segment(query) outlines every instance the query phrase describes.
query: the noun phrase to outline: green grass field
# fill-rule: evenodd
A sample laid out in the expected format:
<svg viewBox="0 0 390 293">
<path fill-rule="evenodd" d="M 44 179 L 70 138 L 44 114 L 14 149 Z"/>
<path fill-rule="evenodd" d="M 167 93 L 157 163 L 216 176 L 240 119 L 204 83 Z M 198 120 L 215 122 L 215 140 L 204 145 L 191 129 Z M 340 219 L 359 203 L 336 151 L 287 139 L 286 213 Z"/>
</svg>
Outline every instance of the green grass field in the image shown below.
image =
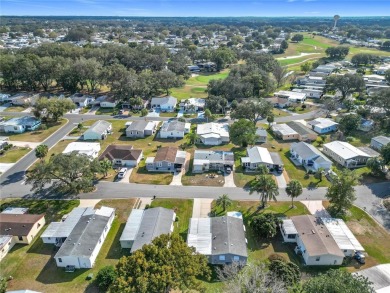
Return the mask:
<svg viewBox="0 0 390 293">
<path fill-rule="evenodd" d="M 0 163 L 14 163 L 16 162 L 29 152 L 30 152 L 31 149 L 26 147 L 13 147 L 13 148 L 6 151 L 5 152 L 4 154 L 0 156 Z"/>
</svg>

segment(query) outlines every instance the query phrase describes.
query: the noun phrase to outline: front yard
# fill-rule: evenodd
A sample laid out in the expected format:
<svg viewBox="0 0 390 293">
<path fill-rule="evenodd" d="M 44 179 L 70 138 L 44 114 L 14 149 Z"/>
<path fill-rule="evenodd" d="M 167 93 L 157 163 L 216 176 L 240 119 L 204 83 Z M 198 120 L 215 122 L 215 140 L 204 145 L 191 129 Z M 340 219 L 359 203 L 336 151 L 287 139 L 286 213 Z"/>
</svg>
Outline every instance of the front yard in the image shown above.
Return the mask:
<svg viewBox="0 0 390 293">
<path fill-rule="evenodd" d="M 30 152 L 31 149 L 27 147 L 19 147 L 13 146 L 11 149 L 5 150 L 3 154 L 1 155 L 0 156 L 0 163 L 14 163 L 16 162 L 29 152 Z"/>
<path fill-rule="evenodd" d="M 14 279 L 8 282 L 8 290 L 28 289 L 43 292 L 56 292 L 60 293 L 64 292 L 99 292 L 93 282 L 85 280 L 87 276 L 92 273 L 96 277 L 98 270 L 107 265 L 115 265 L 119 259 L 128 252 L 120 248 L 119 238 L 122 232 L 128 216 L 135 202 L 135 199 L 126 199 L 124 200 L 103 200 L 96 206 L 99 207 L 105 205 L 116 209 L 116 215 L 111 228 L 97 258 L 93 269 L 83 269 L 77 270 L 73 273 L 66 273 L 63 268 L 57 268 L 53 257 L 58 250 L 55 246 L 48 244 L 44 244 L 38 236 L 31 245 L 16 245 L 0 264 L 1 272 L 2 276 L 12 276 Z M 69 212 L 75 207 L 79 205 L 79 201 L 75 200 L 69 201 L 61 200 L 40 201 L 18 200 L 16 201 L 6 201 L 7 206 L 30 206 L 30 213 L 41 213 L 46 211 L 46 218 L 47 224 L 53 221 L 57 221 L 61 219 L 63 215 Z M 3 203 L 1 208 L 6 207 Z"/>
<path fill-rule="evenodd" d="M 130 182 L 133 183 L 146 184 L 165 185 L 169 185 L 171 182 L 173 178 L 173 174 L 169 172 L 151 172 L 147 171 L 145 166 L 141 163 L 138 168 L 134 168 L 130 177 Z"/>
<path fill-rule="evenodd" d="M 43 141 L 52 134 L 60 128 L 65 124 L 67 123 L 67 119 L 64 119 L 64 118 L 57 122 L 52 122 L 46 123 L 47 129 L 43 130 L 27 131 L 23 133 L 19 134 L 17 134 L 7 133 L 6 136 L 8 136 L 11 142 L 14 141 L 38 142 L 39 142 Z"/>
</svg>

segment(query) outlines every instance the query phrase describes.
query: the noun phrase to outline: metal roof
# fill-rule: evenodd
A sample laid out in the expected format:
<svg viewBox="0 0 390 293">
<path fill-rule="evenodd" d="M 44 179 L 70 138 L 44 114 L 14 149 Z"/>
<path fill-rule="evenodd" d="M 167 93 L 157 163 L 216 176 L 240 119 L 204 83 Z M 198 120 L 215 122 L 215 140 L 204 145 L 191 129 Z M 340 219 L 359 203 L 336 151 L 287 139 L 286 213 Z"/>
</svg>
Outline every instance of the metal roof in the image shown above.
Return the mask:
<svg viewBox="0 0 390 293">
<path fill-rule="evenodd" d="M 354 158 L 357 156 L 371 157 L 370 156 L 357 148 L 346 142 L 338 141 L 334 141 L 323 145 L 323 147 L 327 148 L 332 151 L 345 160 L 348 159 Z"/>
<path fill-rule="evenodd" d="M 172 225 L 175 218 L 175 214 L 173 210 L 168 209 L 160 207 L 155 208 L 151 208 L 144 211 L 143 216 L 132 247 L 130 252 L 133 252 L 143 247 L 143 245 L 151 243 L 153 239 L 163 234 L 168 234 L 173 231 L 171 231 Z"/>
<path fill-rule="evenodd" d="M 292 135 L 299 134 L 289 126 L 286 124 L 275 124 L 272 126 L 272 130 L 275 132 L 279 132 L 282 135 Z"/>
<path fill-rule="evenodd" d="M 282 221 L 282 226 L 286 234 L 298 234 L 298 232 L 292 220 L 290 219 L 286 219 Z"/>
<path fill-rule="evenodd" d="M 201 162 L 207 161 L 207 163 L 215 163 L 230 164 L 234 164 L 234 156 L 233 152 L 229 152 L 216 150 L 195 150 L 194 155 L 194 161 Z"/>
<path fill-rule="evenodd" d="M 237 212 L 233 212 L 231 216 L 230 215 L 221 217 L 205 218 L 191 218 L 190 221 L 189 231 L 187 239 L 187 244 L 195 248 L 197 252 L 206 255 L 233 254 L 246 257 L 247 255 L 245 232 L 243 221 L 238 215 Z"/>
<path fill-rule="evenodd" d="M 363 247 L 342 219 L 328 218 L 321 218 L 321 220 L 327 228 L 341 250 L 351 250 L 364 251 Z"/>
<path fill-rule="evenodd" d="M 390 143 L 390 137 L 381 136 L 377 136 L 377 137 L 372 138 L 372 140 L 378 142 L 383 145 L 386 145 Z"/>
<path fill-rule="evenodd" d="M 12 240 L 13 236 L 9 235 L 0 235 L 0 249 L 2 249 L 5 245 Z"/>
<path fill-rule="evenodd" d="M 80 218 L 86 214 L 90 214 L 90 208 L 77 207 L 72 210 L 67 216 L 64 221 L 58 222 L 54 222 L 50 223 L 44 232 L 42 233 L 41 238 L 65 238 L 69 236 L 76 225 L 79 222 Z"/>
<path fill-rule="evenodd" d="M 144 210 L 137 209 L 133 209 L 130 214 L 128 218 L 124 229 L 120 238 L 120 241 L 133 241 L 136 237 L 138 231 L 141 224 L 142 219 L 144 211 Z"/>
<path fill-rule="evenodd" d="M 98 134 L 102 134 L 106 132 L 111 126 L 111 123 L 108 122 L 103 120 L 98 120 L 100 121 L 96 121 L 91 127 L 86 130 L 84 134 L 91 132 L 97 133 Z"/>
<path fill-rule="evenodd" d="M 70 142 L 62 153 L 66 154 L 75 151 L 79 153 L 80 154 L 84 154 L 90 156 L 96 156 L 99 151 L 100 151 L 101 148 L 99 143 L 79 142 Z"/>
<path fill-rule="evenodd" d="M 5 214 L 26 214 L 28 210 L 28 208 L 18 207 L 8 207 L 0 213 Z"/>
<path fill-rule="evenodd" d="M 110 219 L 111 218 L 106 216 L 107 212 L 111 210 L 111 215 L 116 211 L 112 208 L 105 208 L 101 214 L 83 215 L 78 222 L 59 250 L 55 256 L 56 257 L 79 256 L 90 257 L 101 238 L 101 236 Z"/>
<path fill-rule="evenodd" d="M 214 135 L 229 137 L 229 127 L 227 123 L 216 123 L 210 122 L 212 123 L 199 124 L 197 127 L 197 134 L 202 136 L 210 134 L 216 134 Z"/>
<path fill-rule="evenodd" d="M 298 143 L 293 143 L 291 146 L 291 150 L 292 150 L 299 155 L 302 159 L 307 160 L 311 160 L 316 161 L 317 158 L 321 158 L 323 161 L 332 162 L 327 158 L 316 148 L 312 145 L 304 142 L 300 142 Z"/>
<path fill-rule="evenodd" d="M 173 131 L 180 131 L 184 132 L 186 124 L 185 122 L 180 122 L 182 121 L 173 120 L 175 121 L 164 121 L 161 127 L 160 131 L 168 131 L 166 132 Z"/>
<path fill-rule="evenodd" d="M 250 159 L 250 162 L 253 163 L 261 163 L 272 164 L 274 163 L 271 157 L 270 153 L 267 148 L 261 147 L 253 147 L 247 149 L 247 154 Z"/>
</svg>

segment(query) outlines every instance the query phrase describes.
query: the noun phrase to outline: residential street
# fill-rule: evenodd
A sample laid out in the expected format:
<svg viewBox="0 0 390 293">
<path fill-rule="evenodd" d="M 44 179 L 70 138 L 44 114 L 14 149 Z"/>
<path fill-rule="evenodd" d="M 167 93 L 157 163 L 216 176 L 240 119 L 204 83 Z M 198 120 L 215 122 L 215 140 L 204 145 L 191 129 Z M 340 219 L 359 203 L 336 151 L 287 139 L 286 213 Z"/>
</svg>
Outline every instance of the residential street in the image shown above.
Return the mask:
<svg viewBox="0 0 390 293">
<path fill-rule="evenodd" d="M 78 197 L 85 199 L 122 198 L 147 197 L 154 197 L 152 196 L 171 198 L 216 198 L 221 195 L 227 193 L 232 199 L 241 200 L 250 200 L 259 199 L 256 194 L 250 195 L 249 191 L 236 187 L 169 186 L 159 185 L 149 185 L 129 183 L 130 184 L 122 184 L 110 182 L 98 182 L 96 192 L 86 194 L 82 194 Z M 354 203 L 358 206 L 365 209 L 390 231 L 390 216 L 388 212 L 383 210 L 380 206 L 381 199 L 390 195 L 390 182 L 383 182 L 385 183 L 374 184 L 366 186 L 356 186 L 357 199 Z M 1 191 L 1 197 L 15 197 L 19 198 L 23 197 L 28 198 L 35 197 L 30 190 L 30 186 L 24 185 L 24 177 L 25 171 L 36 159 L 34 151 L 32 151 L 13 166 L 0 177 Z M 65 115 L 69 122 L 42 143 L 52 147 L 74 128 L 80 122 L 93 119 L 116 119 L 111 116 L 106 115 L 70 114 Z M 297 200 L 323 200 L 326 192 L 326 188 L 318 188 L 316 189 L 304 189 L 303 193 Z M 294 116 L 278 117 L 274 120 L 278 122 L 283 122 L 295 120 L 312 118 L 320 115 L 322 110 Z M 279 201 L 291 200 L 286 195 L 284 188 L 282 188 L 278 197 Z M 141 120 L 146 119 L 143 117 L 128 117 L 120 120 Z M 22 113 L 14 113 L 8 112 L 5 114 L 14 116 L 25 115 Z M 162 121 L 167 120 L 170 118 L 158 117 L 152 119 Z M 56 197 L 51 194 L 46 194 L 39 197 Z"/>
</svg>

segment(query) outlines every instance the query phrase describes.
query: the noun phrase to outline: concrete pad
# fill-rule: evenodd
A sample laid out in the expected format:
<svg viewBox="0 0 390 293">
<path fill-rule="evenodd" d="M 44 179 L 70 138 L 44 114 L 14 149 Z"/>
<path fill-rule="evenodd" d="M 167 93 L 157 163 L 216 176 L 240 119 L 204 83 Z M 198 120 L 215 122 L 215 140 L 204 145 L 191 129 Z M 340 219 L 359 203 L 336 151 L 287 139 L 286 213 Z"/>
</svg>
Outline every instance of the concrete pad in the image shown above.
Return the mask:
<svg viewBox="0 0 390 293">
<path fill-rule="evenodd" d="M 35 148 L 42 143 L 38 142 L 32 142 L 16 141 L 10 141 L 9 143 L 13 144 L 14 146 L 21 147 L 28 147 L 32 149 L 36 149 Z"/>
<path fill-rule="evenodd" d="M 27 108 L 21 112 L 25 113 L 31 113 L 33 109 L 32 107 L 29 107 Z"/>
<path fill-rule="evenodd" d="M 232 172 L 230 174 L 224 173 L 224 178 L 225 182 L 223 187 L 236 187 L 235 183 L 234 182 L 234 178 L 233 171 L 234 173 L 233 169 Z"/>
<path fill-rule="evenodd" d="M 145 209 L 146 205 L 151 205 L 152 202 L 152 198 L 150 197 L 145 197 L 141 198 L 141 203 L 139 209 Z"/>
<path fill-rule="evenodd" d="M 88 207 L 95 207 L 96 204 L 100 202 L 100 199 L 80 199 L 80 203 L 79 207 L 87 208 Z"/>
<path fill-rule="evenodd" d="M 274 173 L 274 175 L 275 177 L 279 188 L 286 188 L 287 184 L 287 183 L 283 174 L 283 173 L 278 174 Z"/>
<path fill-rule="evenodd" d="M 317 217 L 331 218 L 329 217 L 331 217 L 322 204 L 322 201 L 320 200 L 315 200 L 311 201 L 301 201 L 301 203 L 305 205 L 311 214 Z"/>
<path fill-rule="evenodd" d="M 172 182 L 168 185 L 182 186 L 182 184 L 181 180 L 184 172 L 185 172 L 183 168 L 180 172 L 176 172 L 176 170 L 173 176 Z"/>
<path fill-rule="evenodd" d="M 4 173 L 14 165 L 16 164 L 14 163 L 0 163 L 0 173 Z"/>
<path fill-rule="evenodd" d="M 195 198 L 194 200 L 192 217 L 195 218 L 205 218 L 209 217 L 211 210 L 211 204 L 213 200 L 214 199 L 208 198 Z"/>
</svg>

